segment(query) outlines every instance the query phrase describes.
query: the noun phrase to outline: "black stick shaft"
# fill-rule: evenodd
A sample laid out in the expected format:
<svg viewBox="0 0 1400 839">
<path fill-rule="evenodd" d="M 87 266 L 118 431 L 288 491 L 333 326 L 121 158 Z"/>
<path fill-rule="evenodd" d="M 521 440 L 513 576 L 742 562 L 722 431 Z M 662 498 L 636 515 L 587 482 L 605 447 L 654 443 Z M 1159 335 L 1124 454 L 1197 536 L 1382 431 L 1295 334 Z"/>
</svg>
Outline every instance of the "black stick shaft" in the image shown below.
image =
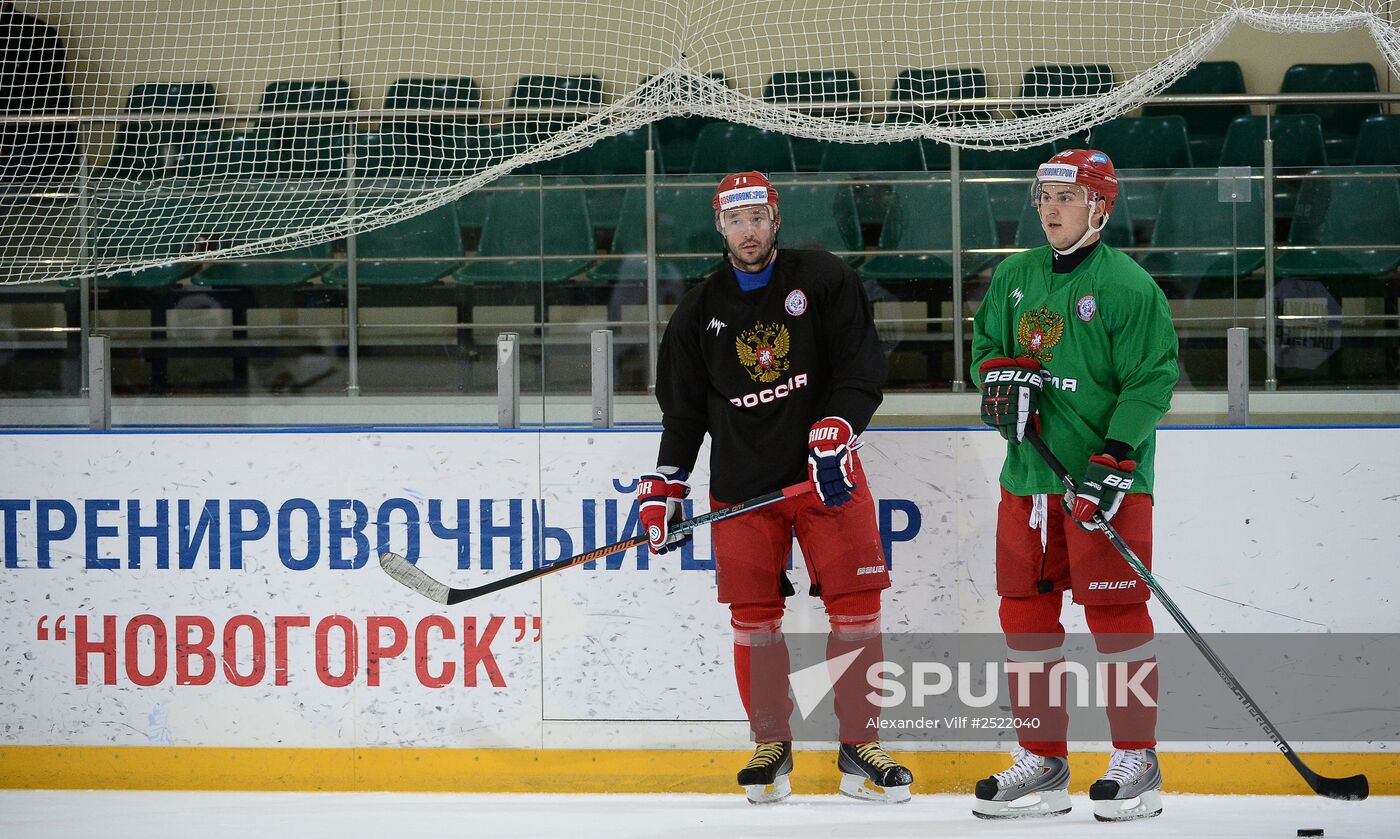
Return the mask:
<svg viewBox="0 0 1400 839">
<path fill-rule="evenodd" d="M 644 534 L 597 548 L 597 549 L 472 588 L 449 589 L 447 603 L 451 605 L 473 599 L 578 565 L 637 547 L 649 541 Z M 812 484 L 806 481 L 682 521 L 670 528 L 672 535 L 691 531 L 708 524 L 811 491 Z"/>
<path fill-rule="evenodd" d="M 1094 514 L 1093 521 L 1166 609 L 1250 714 L 1314 791 L 1328 797 L 1355 800 L 1365 799 L 1368 794 L 1368 783 L 1364 775 L 1335 779 L 1318 775 L 1301 760 L 1280 732 L 1187 618 L 1131 548 L 1100 511 Z M 1075 491 L 1075 481 L 1037 432 L 1027 428 L 1025 438 L 1056 474 L 1068 491 Z"/>
</svg>

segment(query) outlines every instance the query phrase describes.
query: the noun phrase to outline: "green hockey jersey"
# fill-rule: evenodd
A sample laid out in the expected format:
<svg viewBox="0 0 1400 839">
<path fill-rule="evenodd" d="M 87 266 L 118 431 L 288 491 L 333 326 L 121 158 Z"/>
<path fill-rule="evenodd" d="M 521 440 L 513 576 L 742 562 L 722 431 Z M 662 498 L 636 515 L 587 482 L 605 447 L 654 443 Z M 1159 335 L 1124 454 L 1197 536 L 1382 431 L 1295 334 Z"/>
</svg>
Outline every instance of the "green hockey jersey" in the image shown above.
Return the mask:
<svg viewBox="0 0 1400 839">
<path fill-rule="evenodd" d="M 1039 404 L 1041 436 L 1075 478 L 1081 477 L 1091 456 L 1102 451 L 1106 438 L 1128 443 L 1138 464 L 1132 492 L 1153 492 L 1155 428 L 1168 409 L 1178 374 L 1178 343 L 1166 297 L 1152 278 L 1129 256 L 1100 242 L 1097 248 L 1069 274 L 1052 273 L 1052 249 L 1047 245 L 1011 256 L 998 267 L 988 291 L 975 316 L 971 366 L 972 380 L 981 386 L 978 369 L 985 360 L 1000 357 L 1029 357 L 1038 360 L 1047 376 Z M 1001 485 L 1016 495 L 1064 492 L 1062 484 L 1031 446 L 1010 444 L 1000 477 Z"/>
</svg>

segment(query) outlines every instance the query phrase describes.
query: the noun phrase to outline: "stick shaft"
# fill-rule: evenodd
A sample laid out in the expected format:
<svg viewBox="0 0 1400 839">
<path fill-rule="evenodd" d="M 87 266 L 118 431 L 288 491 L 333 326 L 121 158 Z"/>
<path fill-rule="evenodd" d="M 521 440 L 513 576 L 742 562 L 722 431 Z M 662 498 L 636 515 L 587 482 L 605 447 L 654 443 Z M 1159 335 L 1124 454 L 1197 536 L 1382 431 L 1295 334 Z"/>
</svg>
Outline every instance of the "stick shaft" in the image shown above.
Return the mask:
<svg viewBox="0 0 1400 839">
<path fill-rule="evenodd" d="M 1094 514 L 1093 521 L 1166 609 L 1249 713 L 1303 778 L 1315 791 L 1333 797 L 1366 798 L 1365 776 L 1359 776 L 1361 793 L 1330 795 L 1326 782 L 1335 780 L 1318 775 L 1306 766 L 1280 732 L 1197 630 L 1140 559 L 1100 511 Z M 1028 429 L 1025 438 L 1056 474 L 1067 490 L 1075 491 L 1075 483 L 1064 466 L 1034 429 Z"/>
<path fill-rule="evenodd" d="M 438 602 L 451 605 L 473 599 L 617 553 L 644 545 L 649 541 L 644 535 L 639 535 L 580 554 L 475 587 L 453 588 L 439 583 L 424 572 L 394 554 L 387 553 L 381 556 L 381 566 L 396 580 Z M 735 516 L 785 499 L 802 495 L 812 490 L 812 484 L 806 480 L 797 484 L 702 514 L 678 523 L 671 528 L 671 533 L 677 535 L 692 531 L 704 525 Z"/>
</svg>

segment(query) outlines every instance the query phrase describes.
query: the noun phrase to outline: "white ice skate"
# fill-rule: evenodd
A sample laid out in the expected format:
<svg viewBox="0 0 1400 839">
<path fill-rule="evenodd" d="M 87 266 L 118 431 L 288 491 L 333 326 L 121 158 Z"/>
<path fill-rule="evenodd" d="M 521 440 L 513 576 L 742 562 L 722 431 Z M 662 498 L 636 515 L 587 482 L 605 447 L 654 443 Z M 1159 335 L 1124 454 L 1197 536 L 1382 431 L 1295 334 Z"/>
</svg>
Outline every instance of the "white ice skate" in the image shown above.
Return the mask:
<svg viewBox="0 0 1400 839">
<path fill-rule="evenodd" d="M 905 767 L 895 761 L 883 750 L 878 742 L 860 744 L 841 744 L 838 756 L 838 769 L 843 773 L 839 791 L 844 795 L 862 800 L 884 803 L 902 803 L 911 800 L 909 788 L 913 780 L 912 773 Z"/>
<path fill-rule="evenodd" d="M 1163 812 L 1159 792 L 1162 778 L 1155 748 L 1134 750 L 1114 750 L 1107 772 L 1090 787 L 1090 798 L 1094 801 L 1094 817 L 1100 821 L 1123 821 L 1154 817 Z"/>
<path fill-rule="evenodd" d="M 1053 816 L 1068 813 L 1072 805 L 1068 795 L 1069 773 L 1067 761 L 1061 757 L 1040 757 L 1018 746 L 1011 754 L 1014 762 L 1010 768 L 978 782 L 975 788 L 974 815 L 986 819 L 1004 819 Z"/>
<path fill-rule="evenodd" d="M 737 776 L 738 783 L 745 789 L 748 802 L 756 804 L 775 803 L 788 797 L 791 793 L 790 776 L 793 766 L 791 741 L 785 742 L 763 743 L 757 744 L 754 754 Z"/>
</svg>

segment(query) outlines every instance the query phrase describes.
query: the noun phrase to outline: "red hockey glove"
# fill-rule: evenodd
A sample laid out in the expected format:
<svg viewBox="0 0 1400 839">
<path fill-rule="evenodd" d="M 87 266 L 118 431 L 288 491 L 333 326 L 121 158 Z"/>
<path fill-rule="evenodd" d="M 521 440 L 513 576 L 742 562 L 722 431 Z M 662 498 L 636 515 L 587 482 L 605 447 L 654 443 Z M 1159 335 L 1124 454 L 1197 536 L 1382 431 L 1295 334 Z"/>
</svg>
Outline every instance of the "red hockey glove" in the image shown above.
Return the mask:
<svg viewBox="0 0 1400 839">
<path fill-rule="evenodd" d="M 1030 357 L 1015 358 L 993 358 L 982 363 L 978 370 L 982 386 L 981 419 L 984 423 L 997 429 L 1002 436 L 1013 444 L 1019 444 L 1024 438 L 1027 425 L 1038 412 L 1037 403 L 1045 381 L 1038 362 Z"/>
<path fill-rule="evenodd" d="M 1133 486 L 1132 472 L 1136 469 L 1136 462 L 1126 459 L 1119 461 L 1106 454 L 1098 454 L 1090 458 L 1084 477 L 1079 483 L 1075 492 L 1066 492 L 1064 502 L 1071 516 L 1086 529 L 1093 530 L 1097 527 L 1092 521 L 1095 512 L 1102 512 L 1106 520 L 1111 519 L 1118 509 L 1124 496 Z"/>
<path fill-rule="evenodd" d="M 818 495 L 827 508 L 839 507 L 849 501 L 855 486 L 853 472 L 853 450 L 858 447 L 850 423 L 839 417 L 827 417 L 813 424 L 809 432 L 809 474 Z"/>
<path fill-rule="evenodd" d="M 687 471 L 674 467 L 658 467 L 656 472 L 643 475 L 638 479 L 637 496 L 639 507 L 639 519 L 654 553 L 663 554 L 679 546 L 691 538 L 688 532 L 672 540 L 669 529 L 671 525 L 683 516 L 682 501 L 690 494 L 690 487 L 686 482 L 689 475 Z"/>
</svg>

